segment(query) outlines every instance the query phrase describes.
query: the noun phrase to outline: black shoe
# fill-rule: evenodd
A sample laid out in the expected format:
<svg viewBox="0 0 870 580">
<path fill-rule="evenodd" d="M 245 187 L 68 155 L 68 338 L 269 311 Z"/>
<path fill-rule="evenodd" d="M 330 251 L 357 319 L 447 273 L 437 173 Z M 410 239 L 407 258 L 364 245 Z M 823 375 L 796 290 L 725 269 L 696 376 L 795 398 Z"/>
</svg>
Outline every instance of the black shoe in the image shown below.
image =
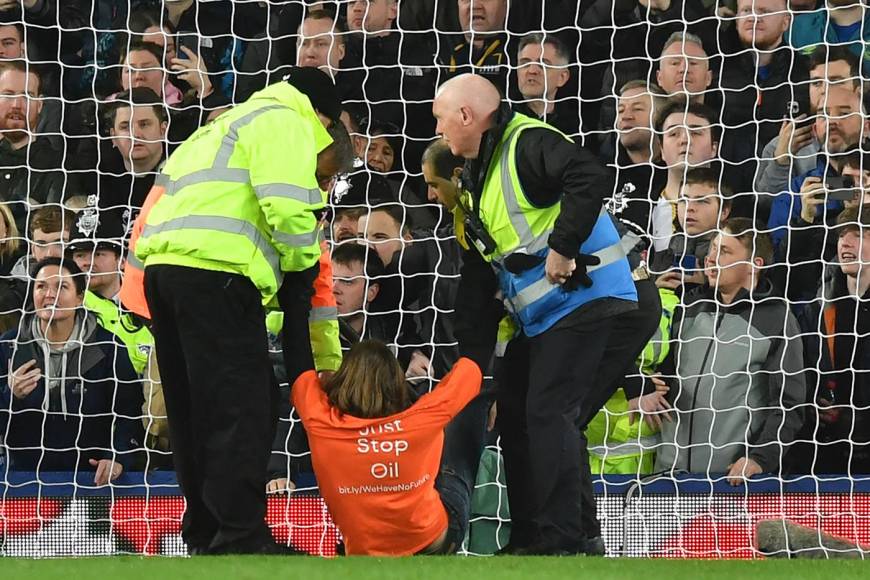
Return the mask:
<svg viewBox="0 0 870 580">
<path fill-rule="evenodd" d="M 523 549 L 525 546 L 516 545 L 510 542 L 503 547 L 494 554 L 495 556 L 499 556 L 516 555 L 517 551 Z"/>
<path fill-rule="evenodd" d="M 589 538 L 585 540 L 585 544 L 582 550 L 584 554 L 591 556 L 606 556 L 606 547 L 602 536 L 599 535 L 593 538 Z"/>
<path fill-rule="evenodd" d="M 207 555 L 277 555 L 286 556 L 307 555 L 306 553 L 298 550 L 292 546 L 282 544 L 278 544 L 273 541 L 266 541 L 255 544 L 251 544 L 246 542 L 235 543 L 208 550 Z"/>
<path fill-rule="evenodd" d="M 254 552 L 263 555 L 297 556 L 307 555 L 306 552 L 298 550 L 291 545 L 280 544 L 272 542 L 272 543 L 264 544 L 259 552 Z"/>
</svg>

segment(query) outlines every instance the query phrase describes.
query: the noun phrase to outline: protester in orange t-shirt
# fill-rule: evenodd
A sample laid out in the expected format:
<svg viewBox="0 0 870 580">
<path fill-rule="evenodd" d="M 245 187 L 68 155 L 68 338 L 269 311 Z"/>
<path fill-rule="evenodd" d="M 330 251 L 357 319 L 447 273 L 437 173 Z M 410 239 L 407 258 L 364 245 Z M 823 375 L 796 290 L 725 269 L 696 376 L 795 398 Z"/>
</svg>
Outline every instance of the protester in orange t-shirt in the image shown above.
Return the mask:
<svg viewBox="0 0 870 580">
<path fill-rule="evenodd" d="M 293 388 L 293 401 L 306 429 L 319 488 L 343 536 L 347 555 L 409 555 L 417 553 L 448 553 L 456 550 L 464 537 L 468 516 L 465 507 L 451 505 L 440 489 L 454 473 L 442 471 L 442 450 L 444 446 L 444 429 L 480 392 L 482 374 L 478 364 L 467 358 L 461 358 L 436 388 L 412 405 L 401 367 L 389 348 L 376 341 L 364 341 L 355 345 L 346 356 L 339 371 L 323 386 L 314 371 L 308 371 L 297 380 Z M 482 441 L 487 407 L 479 403 L 469 407 L 468 421 L 476 423 Z M 470 496 L 474 475 L 471 482 L 462 481 L 460 487 Z"/>
</svg>

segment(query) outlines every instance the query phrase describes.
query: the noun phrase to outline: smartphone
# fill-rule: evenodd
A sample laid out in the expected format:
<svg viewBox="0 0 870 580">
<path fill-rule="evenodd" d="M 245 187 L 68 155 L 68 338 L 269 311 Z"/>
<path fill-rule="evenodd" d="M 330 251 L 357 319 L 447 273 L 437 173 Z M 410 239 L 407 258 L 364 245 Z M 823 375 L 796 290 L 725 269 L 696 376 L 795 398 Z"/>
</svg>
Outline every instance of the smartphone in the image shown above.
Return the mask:
<svg viewBox="0 0 870 580">
<path fill-rule="evenodd" d="M 847 176 L 836 176 L 832 175 L 827 177 L 825 181 L 826 197 L 829 199 L 839 201 L 848 201 L 853 199 L 855 194 L 854 188 L 855 184 L 852 178 Z"/>
<path fill-rule="evenodd" d="M 789 101 L 788 106 L 789 115 L 791 119 L 795 124 L 797 129 L 803 128 L 814 124 L 816 119 L 814 116 L 807 115 L 807 118 L 800 120 L 797 118 L 804 114 L 801 110 L 800 102 L 792 100 L 794 101 Z"/>
<path fill-rule="evenodd" d="M 805 119 L 795 121 L 795 125 L 796 129 L 800 129 L 806 127 L 811 126 L 816 122 L 816 117 L 812 116 Z"/>
<path fill-rule="evenodd" d="M 36 366 L 44 372 L 44 357 L 41 351 L 42 349 L 37 346 L 35 342 L 31 341 L 24 343 L 16 343 L 12 360 L 12 370 L 14 371 L 22 366 L 32 360 L 36 360 Z"/>
<path fill-rule="evenodd" d="M 182 46 L 192 51 L 193 53 L 198 55 L 200 52 L 200 38 L 198 34 L 194 32 L 179 31 L 176 38 L 178 47 L 176 51 L 179 58 L 187 58 L 186 54 L 181 49 Z"/>
</svg>

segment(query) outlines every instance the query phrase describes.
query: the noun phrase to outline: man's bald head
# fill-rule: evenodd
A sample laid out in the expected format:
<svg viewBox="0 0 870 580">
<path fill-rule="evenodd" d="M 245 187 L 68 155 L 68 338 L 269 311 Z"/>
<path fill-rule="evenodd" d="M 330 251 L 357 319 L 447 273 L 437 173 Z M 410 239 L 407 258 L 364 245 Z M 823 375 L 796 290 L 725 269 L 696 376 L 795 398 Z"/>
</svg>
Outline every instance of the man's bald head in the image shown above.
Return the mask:
<svg viewBox="0 0 870 580">
<path fill-rule="evenodd" d="M 437 91 L 433 105 L 433 114 L 437 120 L 436 132 L 443 137 L 453 154 L 467 158 L 477 158 L 482 134 L 493 126 L 495 114 L 500 105 L 501 99 L 499 92 L 491 82 L 480 76 L 471 74 L 462 74 L 444 83 Z"/>
</svg>

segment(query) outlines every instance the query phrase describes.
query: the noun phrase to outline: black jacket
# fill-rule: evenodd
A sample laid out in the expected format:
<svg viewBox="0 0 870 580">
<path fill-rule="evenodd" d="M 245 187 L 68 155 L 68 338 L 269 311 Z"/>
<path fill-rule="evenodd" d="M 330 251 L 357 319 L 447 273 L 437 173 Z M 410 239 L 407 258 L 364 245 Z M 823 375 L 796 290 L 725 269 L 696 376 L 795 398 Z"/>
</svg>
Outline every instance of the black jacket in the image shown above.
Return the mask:
<svg viewBox="0 0 870 580">
<path fill-rule="evenodd" d="M 615 183 L 612 196 L 607 200 L 607 210 L 633 232 L 646 237 L 651 231 L 650 216 L 667 182 L 667 171 L 656 167 L 651 163 L 634 165 L 621 144 L 617 144 L 615 170 Z"/>
<path fill-rule="evenodd" d="M 96 204 L 101 211 L 109 211 L 117 214 L 117 219 L 123 224 L 125 232 L 129 232 L 148 194 L 165 159 L 165 155 L 151 171 L 140 175 L 134 175 L 127 170 L 121 157 L 116 150 L 112 149 L 107 141 L 101 143 L 100 163 L 97 170 L 83 171 L 73 174 L 67 189 L 66 197 L 86 196 L 97 195 Z"/>
<path fill-rule="evenodd" d="M 783 120 L 790 118 L 789 103 L 795 100 L 799 105 L 799 112 L 809 112 L 808 77 L 808 58 L 784 44 L 772 52 L 772 60 L 767 67 L 767 77 L 758 76 L 754 53 L 740 46 L 735 48 L 735 53 L 726 55 L 723 60 L 720 81 L 722 100 L 721 121 L 724 128 L 718 154 L 723 160 L 732 164 L 747 164 L 738 171 L 730 171 L 733 185 L 738 192 L 752 191 L 756 165 L 755 159 L 761 154 L 765 145 L 779 133 Z"/>
<path fill-rule="evenodd" d="M 49 471 L 93 470 L 87 459 L 115 459 L 127 468 L 134 452 L 141 448 L 144 441 L 142 423 L 140 419 L 143 399 L 142 387 L 127 355 L 127 349 L 115 336 L 92 321 L 86 326 L 91 332 L 83 337 L 81 345 L 70 352 L 61 386 L 51 389 L 47 398 L 44 378 L 26 398 L 18 399 L 13 396 L 5 378 L 0 385 L 0 427 L 7 436 L 12 469 L 31 471 L 38 469 Z M 5 334 L 0 341 L 0 362 L 8 369 L 16 345 L 34 340 L 30 325 L 33 315 L 26 316 L 20 327 Z M 93 317 L 89 312 L 80 316 Z M 48 413 L 42 407 L 48 403 Z M 38 345 L 35 352 L 42 352 Z"/>
<path fill-rule="evenodd" d="M 0 200 L 9 203 L 20 232 L 26 232 L 27 202 L 31 198 L 36 204 L 59 203 L 63 196 L 64 179 L 61 155 L 45 138 L 37 138 L 28 145 L 16 150 L 11 148 L 7 139 L 0 140 Z"/>
<path fill-rule="evenodd" d="M 557 95 L 558 100 L 556 103 L 553 111 L 542 117 L 539 116 L 524 103 L 518 104 L 515 108 L 516 112 L 544 121 L 569 136 L 571 136 L 578 142 L 580 130 L 580 118 L 579 114 L 580 106 L 576 98 L 562 99 Z"/>
<path fill-rule="evenodd" d="M 365 338 L 380 336 L 370 336 L 381 324 L 389 333 L 386 343 L 399 342 L 398 359 L 405 368 L 413 351 L 419 350 L 431 359 L 434 377 L 441 378 L 448 372 L 458 358 L 455 346 L 454 315 L 450 312 L 456 303 L 461 263 L 461 250 L 452 238 L 452 227 L 433 231 L 415 231 L 415 240 L 395 255 L 394 259 L 386 266 L 386 278 L 380 281 L 380 291 L 371 308 L 377 315 L 367 317 Z M 400 309 L 404 314 L 397 314 Z"/>
<path fill-rule="evenodd" d="M 817 216 L 813 223 L 806 223 L 800 215 L 793 217 L 790 221 L 788 234 L 784 237 L 775 254 L 776 259 L 770 273 L 775 283 L 790 300 L 802 302 L 815 298 L 817 287 L 824 273 L 824 262 L 837 262 L 837 244 L 838 236 L 835 230 L 837 212 L 826 210 L 824 215 Z"/>
<path fill-rule="evenodd" d="M 819 287 L 818 296 L 799 310 L 798 319 L 803 334 L 808 400 L 814 402 L 825 399 L 841 407 L 837 418 L 832 424 L 818 423 L 816 408 L 811 408 L 806 429 L 806 438 L 828 443 L 840 441 L 840 445 L 825 446 L 822 472 L 845 473 L 850 466 L 853 472 L 870 473 L 870 452 L 867 445 L 870 441 L 870 385 L 870 291 L 859 299 L 848 294 L 845 276 L 837 265 L 829 267 Z M 859 444 L 854 446 L 841 443 L 846 440 Z"/>
<path fill-rule="evenodd" d="M 467 41 L 464 35 L 459 34 L 450 39 L 444 39 L 438 59 L 440 76 L 439 84 L 461 74 L 472 73 L 485 77 L 495 85 L 503 96 L 508 95 L 508 80 L 511 66 L 515 60 L 516 47 L 508 35 L 504 34 L 487 37 L 480 46 L 476 47 Z"/>
<path fill-rule="evenodd" d="M 434 65 L 434 51 L 425 37 L 396 31 L 383 37 L 348 38 L 345 57 L 341 62 L 342 72 L 337 76 L 336 83 L 346 107 L 356 113 L 358 117 L 387 121 L 395 125 L 406 138 L 402 152 L 397 151 L 397 157 L 401 157 L 404 166 L 412 173 L 419 172 L 419 160 L 427 141 L 434 135 L 435 124 L 430 107 L 435 91 L 436 73 Z"/>
</svg>

